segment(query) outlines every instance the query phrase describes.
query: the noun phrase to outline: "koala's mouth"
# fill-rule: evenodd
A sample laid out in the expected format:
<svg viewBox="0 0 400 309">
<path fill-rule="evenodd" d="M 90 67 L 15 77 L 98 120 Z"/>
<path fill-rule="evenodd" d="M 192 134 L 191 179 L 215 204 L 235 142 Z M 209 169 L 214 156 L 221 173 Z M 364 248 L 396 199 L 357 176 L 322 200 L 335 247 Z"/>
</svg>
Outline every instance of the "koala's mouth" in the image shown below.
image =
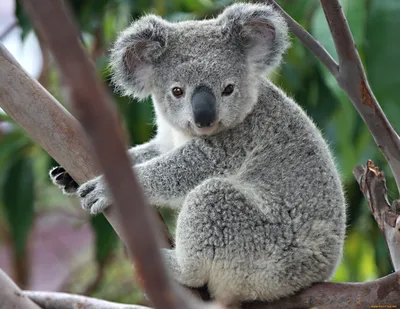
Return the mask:
<svg viewBox="0 0 400 309">
<path fill-rule="evenodd" d="M 220 121 L 214 121 L 214 122 L 207 126 L 201 127 L 195 125 L 194 123 L 190 122 L 189 123 L 190 130 L 194 133 L 194 135 L 202 136 L 203 135 L 211 135 L 216 133 L 220 127 Z"/>
</svg>

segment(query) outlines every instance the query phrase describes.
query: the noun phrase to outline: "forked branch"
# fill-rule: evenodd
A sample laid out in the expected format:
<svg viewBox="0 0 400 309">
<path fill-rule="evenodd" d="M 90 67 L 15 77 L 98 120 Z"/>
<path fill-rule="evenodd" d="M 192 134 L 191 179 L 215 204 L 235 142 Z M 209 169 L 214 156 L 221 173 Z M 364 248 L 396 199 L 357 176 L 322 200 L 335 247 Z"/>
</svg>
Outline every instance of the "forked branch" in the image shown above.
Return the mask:
<svg viewBox="0 0 400 309">
<path fill-rule="evenodd" d="M 321 45 L 318 41 L 314 38 L 300 25 L 295 21 L 277 4 L 275 0 L 265 0 L 272 4 L 284 15 L 291 30 L 302 43 L 323 63 L 336 79 L 339 85 L 348 96 L 368 127 L 377 145 L 386 159 L 393 173 L 398 188 L 400 188 L 400 138 L 387 119 L 372 91 L 370 87 L 352 35 L 348 24 L 338 0 L 320 0 L 334 41 L 339 60 L 338 66 L 331 56 Z"/>
</svg>

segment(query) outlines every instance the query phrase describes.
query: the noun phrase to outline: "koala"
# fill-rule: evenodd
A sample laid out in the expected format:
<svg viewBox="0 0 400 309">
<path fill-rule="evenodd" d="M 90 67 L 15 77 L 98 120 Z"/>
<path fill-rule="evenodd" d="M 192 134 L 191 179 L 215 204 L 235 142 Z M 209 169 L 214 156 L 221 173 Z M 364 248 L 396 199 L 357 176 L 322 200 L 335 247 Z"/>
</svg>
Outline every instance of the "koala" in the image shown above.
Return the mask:
<svg viewBox="0 0 400 309">
<path fill-rule="evenodd" d="M 318 129 L 298 104 L 270 81 L 267 74 L 278 66 L 289 45 L 288 29 L 283 17 L 269 5 L 238 3 L 228 7 L 214 19 L 169 22 L 155 15 L 147 15 L 134 22 L 120 34 L 111 51 L 111 63 L 114 84 L 126 95 L 141 99 L 151 95 L 154 106 L 157 134 L 149 142 L 129 149 L 134 171 L 150 205 L 157 207 L 167 206 L 177 210 L 176 245 L 174 249 L 162 249 L 165 262 L 172 277 L 183 286 L 196 287 L 207 285 L 212 297 L 226 303 L 249 301 L 270 301 L 290 295 L 317 282 L 328 280 L 333 274 L 341 258 L 345 232 L 345 199 L 339 175 L 329 148 Z M 113 203 L 102 175 L 79 186 L 61 166 L 49 172 L 53 181 L 69 194 L 77 194 L 83 207 L 93 214 L 98 214 Z"/>
</svg>

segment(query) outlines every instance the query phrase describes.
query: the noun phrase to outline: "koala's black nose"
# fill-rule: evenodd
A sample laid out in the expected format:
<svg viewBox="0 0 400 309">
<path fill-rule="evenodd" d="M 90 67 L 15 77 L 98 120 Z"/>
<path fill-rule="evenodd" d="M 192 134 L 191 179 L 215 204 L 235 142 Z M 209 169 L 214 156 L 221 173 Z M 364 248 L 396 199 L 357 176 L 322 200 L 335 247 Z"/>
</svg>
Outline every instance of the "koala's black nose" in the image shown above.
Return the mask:
<svg viewBox="0 0 400 309">
<path fill-rule="evenodd" d="M 195 125 L 200 128 L 207 127 L 211 127 L 214 123 L 216 119 L 216 100 L 214 95 L 209 87 L 203 86 L 198 86 L 194 91 L 191 102 L 192 102 L 192 106 L 194 118 Z"/>
</svg>

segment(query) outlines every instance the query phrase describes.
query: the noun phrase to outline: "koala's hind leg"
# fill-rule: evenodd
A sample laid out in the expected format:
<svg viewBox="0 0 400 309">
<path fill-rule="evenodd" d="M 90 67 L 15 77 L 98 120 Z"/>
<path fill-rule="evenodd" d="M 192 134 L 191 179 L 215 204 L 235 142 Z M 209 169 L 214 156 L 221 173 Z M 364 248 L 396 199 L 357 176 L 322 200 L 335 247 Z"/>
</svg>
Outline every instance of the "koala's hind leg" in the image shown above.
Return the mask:
<svg viewBox="0 0 400 309">
<path fill-rule="evenodd" d="M 205 268 L 203 267 L 199 267 L 198 261 L 192 260 L 190 256 L 185 256 L 183 261 L 178 261 L 176 249 L 162 249 L 163 258 L 169 273 L 173 278 L 181 284 L 190 287 L 200 287 L 206 285 L 206 273 L 204 272 Z"/>
<path fill-rule="evenodd" d="M 231 303 L 244 298 L 254 298 L 258 295 L 250 295 L 256 293 L 247 278 L 251 272 L 248 268 L 249 260 L 254 254 L 255 247 L 259 245 L 257 240 L 266 237 L 261 233 L 255 234 L 262 226 L 262 214 L 252 201 L 252 194 L 243 185 L 225 178 L 213 178 L 205 181 L 194 189 L 187 196 L 178 217 L 176 233 L 176 260 L 181 272 L 181 277 L 188 281 L 181 283 L 191 286 L 199 286 L 207 283 L 212 296 L 225 303 Z"/>
</svg>

